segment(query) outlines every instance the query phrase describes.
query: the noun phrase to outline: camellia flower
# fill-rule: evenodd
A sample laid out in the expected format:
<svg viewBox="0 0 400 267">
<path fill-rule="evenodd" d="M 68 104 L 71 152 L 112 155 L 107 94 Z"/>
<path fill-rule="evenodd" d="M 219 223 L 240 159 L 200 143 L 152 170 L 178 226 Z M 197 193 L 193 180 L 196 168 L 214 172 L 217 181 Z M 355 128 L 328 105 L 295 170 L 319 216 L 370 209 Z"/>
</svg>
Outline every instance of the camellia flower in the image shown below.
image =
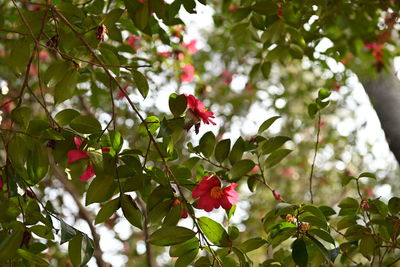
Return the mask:
<svg viewBox="0 0 400 267">
<path fill-rule="evenodd" d="M 192 198 L 199 198 L 198 203 L 198 208 L 203 209 L 208 212 L 212 211 L 214 209 L 218 209 L 221 205 L 225 210 L 229 210 L 234 205 L 238 202 L 239 195 L 234 189 L 237 185 L 236 183 L 232 183 L 226 187 L 222 189 L 221 186 L 221 182 L 216 175 L 213 174 L 208 176 L 204 176 L 200 184 L 193 189 L 192 194 Z"/>
<path fill-rule="evenodd" d="M 197 42 L 198 41 L 194 39 L 192 40 L 188 43 L 185 43 L 184 41 L 183 46 L 186 47 L 188 50 L 189 54 L 193 54 L 197 52 L 198 50 L 196 46 Z"/>
<path fill-rule="evenodd" d="M 188 63 L 182 67 L 181 81 L 184 82 L 189 82 L 193 81 L 195 68 L 194 67 L 192 64 Z"/>
<path fill-rule="evenodd" d="M 182 207 L 182 213 L 180 218 L 187 218 L 188 216 L 188 214 L 186 209 L 183 205 Z M 181 205 L 181 203 L 179 199 L 175 199 L 171 204 L 171 206 Z"/>
<path fill-rule="evenodd" d="M 127 39 L 127 44 L 132 47 L 132 49 L 136 51 L 137 50 L 141 47 L 137 44 L 140 42 L 141 38 L 137 36 L 131 35 L 129 35 Z"/>
<path fill-rule="evenodd" d="M 216 125 L 217 124 L 210 119 L 211 118 L 215 118 L 214 113 L 208 110 L 201 101 L 196 98 L 195 96 L 191 95 L 186 95 L 187 100 L 189 108 L 189 114 L 193 120 L 197 122 L 198 121 L 202 120 L 204 122 L 203 123 L 207 124 L 212 123 L 210 124 Z"/>
<path fill-rule="evenodd" d="M 77 149 L 68 151 L 68 160 L 67 164 L 70 164 L 77 161 L 81 159 L 89 158 L 88 153 L 84 151 L 80 150 L 80 148 L 82 144 L 82 140 L 77 137 L 74 137 L 74 142 Z M 95 175 L 93 167 L 89 164 L 83 174 L 81 175 L 80 180 L 82 181 L 86 181 L 91 178 Z"/>
<path fill-rule="evenodd" d="M 4 183 L 3 182 L 2 176 L 0 176 L 0 189 L 2 189 Z"/>
<path fill-rule="evenodd" d="M 239 8 L 239 6 L 237 5 L 231 5 L 233 6 L 229 6 L 228 11 L 230 12 L 234 12 L 238 10 Z"/>
</svg>

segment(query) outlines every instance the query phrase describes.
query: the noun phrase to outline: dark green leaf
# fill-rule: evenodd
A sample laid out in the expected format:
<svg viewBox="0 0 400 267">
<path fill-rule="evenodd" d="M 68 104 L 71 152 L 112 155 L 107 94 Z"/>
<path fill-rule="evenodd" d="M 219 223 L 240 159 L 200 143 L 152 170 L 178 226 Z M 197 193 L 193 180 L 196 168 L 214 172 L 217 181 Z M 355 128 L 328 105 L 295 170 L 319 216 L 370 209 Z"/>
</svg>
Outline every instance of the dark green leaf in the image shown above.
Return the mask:
<svg viewBox="0 0 400 267">
<path fill-rule="evenodd" d="M 244 139 L 243 141 L 242 137 L 239 137 L 233 146 L 231 151 L 229 155 L 229 160 L 231 164 L 233 164 L 241 159 L 244 152 L 245 146 Z"/>
<path fill-rule="evenodd" d="M 207 217 L 200 217 L 198 223 L 201 229 L 209 241 L 211 242 L 215 245 L 223 247 L 227 247 L 231 245 L 231 241 L 227 233 L 223 227 L 218 223 L 211 219 Z"/>
<path fill-rule="evenodd" d="M 187 99 L 185 95 L 183 94 L 178 95 L 174 93 L 169 96 L 169 108 L 174 117 L 178 117 L 186 110 L 187 106 Z"/>
<path fill-rule="evenodd" d="M 244 253 L 246 253 L 257 249 L 266 244 L 267 242 L 266 240 L 260 237 L 256 237 L 256 238 L 249 239 L 239 245 L 240 250 Z"/>
<path fill-rule="evenodd" d="M 149 86 L 146 78 L 143 74 L 138 71 L 134 70 L 131 71 L 131 72 L 133 76 L 136 86 L 143 97 L 144 98 L 146 98 L 148 94 L 149 88 Z"/>
<path fill-rule="evenodd" d="M 276 120 L 280 118 L 280 116 L 275 116 L 273 117 L 272 117 L 268 119 L 262 123 L 258 130 L 258 134 L 260 134 L 269 128 Z"/>
<path fill-rule="evenodd" d="M 396 197 L 394 197 L 390 199 L 388 203 L 388 208 L 391 214 L 395 215 L 400 212 L 400 198 Z"/>
<path fill-rule="evenodd" d="M 17 250 L 20 246 L 23 238 L 24 228 L 23 224 L 19 222 L 13 222 L 13 228 L 10 234 L 5 235 L 0 242 L 0 263 L 4 263 L 9 259 L 13 257 Z"/>
<path fill-rule="evenodd" d="M 77 111 L 72 109 L 64 109 L 55 115 L 55 120 L 60 126 L 64 126 L 69 124 L 73 119 L 80 115 L 81 114 Z"/>
<path fill-rule="evenodd" d="M 95 224 L 101 223 L 105 221 L 109 218 L 119 209 L 120 205 L 120 200 L 121 199 L 117 198 L 106 203 L 99 211 L 95 219 Z"/>
<path fill-rule="evenodd" d="M 293 151 L 289 149 L 279 149 L 281 150 L 277 150 L 271 153 L 267 159 L 265 161 L 265 166 L 268 168 L 270 168 L 274 166 L 280 162 L 282 160 L 290 153 Z"/>
<path fill-rule="evenodd" d="M 275 136 L 277 137 L 273 137 L 265 141 L 262 147 L 262 153 L 264 154 L 268 154 L 274 151 L 280 147 L 286 142 L 290 140 L 290 138 L 285 136 Z"/>
<path fill-rule="evenodd" d="M 61 219 L 60 221 L 61 229 L 61 239 L 60 244 L 62 244 L 69 241 L 70 240 L 76 235 L 76 230 L 72 227 L 66 223 Z"/>
<path fill-rule="evenodd" d="M 214 154 L 216 160 L 220 163 L 222 163 L 228 156 L 230 151 L 230 147 L 231 143 L 230 139 L 226 139 L 219 141 L 218 144 L 217 143 Z"/>
<path fill-rule="evenodd" d="M 308 263 L 308 253 L 306 247 L 306 245 L 303 239 L 296 239 L 293 244 L 292 247 L 292 257 L 295 263 L 300 267 L 307 267 Z"/>
<path fill-rule="evenodd" d="M 93 134 L 101 132 L 102 128 L 101 125 L 94 117 L 90 116 L 80 116 L 82 115 L 75 117 L 70 123 L 71 128 L 75 130 L 80 133 L 87 134 Z"/>
<path fill-rule="evenodd" d="M 192 238 L 197 234 L 191 230 L 190 229 L 178 226 L 166 226 L 168 227 L 163 227 L 157 230 L 153 233 L 150 236 L 148 242 L 154 245 L 163 246 L 169 246 L 179 244 Z"/>
<path fill-rule="evenodd" d="M 248 173 L 254 168 L 255 164 L 252 160 L 244 159 L 246 160 L 241 160 L 236 162 L 232 167 L 230 171 L 230 172 L 232 179 L 239 178 L 244 175 Z"/>
<path fill-rule="evenodd" d="M 125 217 L 132 225 L 137 227 L 141 230 L 143 226 L 142 223 L 143 217 L 141 212 L 134 201 L 133 200 L 129 195 L 121 194 L 120 196 L 121 206 L 123 213 Z"/>
<path fill-rule="evenodd" d="M 93 203 L 98 203 L 103 202 L 107 200 L 112 196 L 113 190 L 112 184 L 114 183 L 113 177 L 105 175 L 100 175 L 95 177 L 89 186 L 86 196 L 86 205 L 89 205 Z"/>
<path fill-rule="evenodd" d="M 39 266 L 50 266 L 50 265 L 46 260 L 41 257 L 30 252 L 24 249 L 18 249 L 17 252 L 18 255 L 32 263 Z"/>
<path fill-rule="evenodd" d="M 212 154 L 214 150 L 215 144 L 215 135 L 212 133 L 214 132 L 209 131 L 202 136 L 199 143 L 199 148 L 200 150 L 206 158 L 209 158 Z"/>
<path fill-rule="evenodd" d="M 82 254 L 82 234 L 78 233 L 73 239 L 69 241 L 68 247 L 68 251 L 69 257 L 71 260 L 74 266 L 78 266 L 81 264 Z"/>
</svg>

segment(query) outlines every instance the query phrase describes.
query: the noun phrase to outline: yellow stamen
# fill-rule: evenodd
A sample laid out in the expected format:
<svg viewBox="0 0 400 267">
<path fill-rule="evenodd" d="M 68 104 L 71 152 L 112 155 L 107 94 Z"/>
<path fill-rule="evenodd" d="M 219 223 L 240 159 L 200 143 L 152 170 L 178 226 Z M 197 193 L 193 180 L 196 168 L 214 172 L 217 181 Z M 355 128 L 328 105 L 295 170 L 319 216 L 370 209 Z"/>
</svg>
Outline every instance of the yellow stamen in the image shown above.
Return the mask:
<svg viewBox="0 0 400 267">
<path fill-rule="evenodd" d="M 223 192 L 224 191 L 222 191 L 220 186 L 216 186 L 212 188 L 210 192 L 211 197 L 215 199 L 219 199 L 222 196 Z"/>
</svg>

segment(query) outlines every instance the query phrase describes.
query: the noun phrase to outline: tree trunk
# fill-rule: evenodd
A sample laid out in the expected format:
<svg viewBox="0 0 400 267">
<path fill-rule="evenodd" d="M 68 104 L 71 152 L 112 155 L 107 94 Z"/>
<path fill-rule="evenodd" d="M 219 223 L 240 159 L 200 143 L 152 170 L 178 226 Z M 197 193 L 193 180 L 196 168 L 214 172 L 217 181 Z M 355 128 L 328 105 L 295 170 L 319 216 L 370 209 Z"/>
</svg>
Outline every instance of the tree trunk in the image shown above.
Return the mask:
<svg viewBox="0 0 400 267">
<path fill-rule="evenodd" d="M 389 73 L 382 70 L 377 79 L 363 82 L 363 85 L 368 96 L 379 118 L 383 130 L 390 148 L 398 162 L 400 165 L 400 81 L 397 77 L 393 67 Z"/>
</svg>

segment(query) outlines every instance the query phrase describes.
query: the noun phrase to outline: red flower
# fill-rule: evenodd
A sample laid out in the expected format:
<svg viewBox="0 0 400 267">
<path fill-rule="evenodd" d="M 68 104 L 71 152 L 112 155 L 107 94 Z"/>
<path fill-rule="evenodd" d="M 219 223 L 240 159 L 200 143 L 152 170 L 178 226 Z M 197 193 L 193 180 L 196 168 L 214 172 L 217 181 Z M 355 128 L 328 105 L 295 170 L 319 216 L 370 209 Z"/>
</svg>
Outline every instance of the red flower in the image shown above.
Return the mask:
<svg viewBox="0 0 400 267">
<path fill-rule="evenodd" d="M 184 82 L 189 82 L 193 81 L 195 68 L 194 67 L 192 64 L 188 63 L 182 67 L 181 81 Z"/>
<path fill-rule="evenodd" d="M 181 218 L 187 218 L 188 216 L 188 214 L 186 209 L 183 205 L 182 207 L 182 211 Z M 171 204 L 171 206 L 181 205 L 181 203 L 179 199 L 175 199 Z"/>
<path fill-rule="evenodd" d="M 170 57 L 172 53 L 168 51 L 161 51 L 163 52 L 158 52 L 158 56 L 159 55 L 163 57 L 166 58 Z"/>
<path fill-rule="evenodd" d="M 82 140 L 76 137 L 74 137 L 74 142 L 77 149 L 78 150 L 72 150 L 68 151 L 68 160 L 67 164 L 70 164 L 78 160 L 85 158 L 89 158 L 87 152 L 79 150 L 82 144 Z"/>
<path fill-rule="evenodd" d="M 118 99 L 122 99 L 124 98 L 124 94 L 120 89 L 118 92 L 117 98 L 118 96 Z M 128 89 L 129 84 L 125 84 L 122 88 L 123 91 L 126 92 L 127 92 L 127 87 Z"/>
<path fill-rule="evenodd" d="M 137 50 L 141 47 L 137 44 L 140 42 L 141 38 L 137 36 L 131 35 L 129 35 L 127 39 L 127 44 L 132 47 L 132 49 L 136 51 Z"/>
<path fill-rule="evenodd" d="M 202 102 L 198 100 L 195 96 L 191 95 L 186 96 L 190 112 L 189 113 L 194 120 L 196 121 L 200 121 L 200 118 L 203 122 L 203 123 L 207 124 L 212 123 L 210 124 L 216 125 L 217 124 L 210 119 L 211 118 L 215 118 L 214 113 L 208 110 L 207 109 Z"/>
<path fill-rule="evenodd" d="M 236 183 L 232 183 L 228 186 L 223 189 L 221 187 L 221 183 L 216 175 L 213 174 L 208 176 L 204 176 L 200 184 L 193 189 L 192 194 L 192 198 L 199 198 L 198 205 L 198 209 L 203 209 L 208 212 L 218 208 L 221 206 L 228 211 L 231 207 L 237 203 L 239 196 L 237 192 L 233 189 L 238 185 Z"/>
<path fill-rule="evenodd" d="M 224 70 L 221 74 L 221 75 L 224 79 L 224 82 L 228 85 L 232 82 L 233 74 L 228 70 Z"/>
<path fill-rule="evenodd" d="M 0 189 L 2 189 L 4 182 L 3 184 L 2 176 L 0 176 Z"/>
<path fill-rule="evenodd" d="M 103 147 L 105 148 L 101 148 L 101 150 L 103 153 L 107 153 L 110 152 L 110 147 Z"/>
<path fill-rule="evenodd" d="M 183 46 L 186 47 L 188 50 L 189 54 L 193 54 L 197 52 L 198 50 L 196 46 L 197 42 L 197 40 L 193 39 L 195 40 L 191 40 L 189 43 L 185 43 L 184 41 Z"/>
<path fill-rule="evenodd" d="M 74 137 L 74 142 L 77 149 L 78 150 L 72 150 L 68 151 L 68 160 L 67 164 L 70 164 L 81 159 L 89 158 L 87 152 L 79 150 L 82 144 L 82 140 L 77 137 Z M 86 181 L 94 176 L 95 176 L 94 170 L 92 166 L 92 165 L 89 164 L 84 172 L 79 179 L 82 181 Z"/>
<path fill-rule="evenodd" d="M 251 171 L 249 173 L 250 175 L 255 174 L 260 172 L 260 168 L 259 165 L 255 165 Z"/>
<path fill-rule="evenodd" d="M 282 9 L 283 5 L 282 3 L 278 3 L 277 5 L 278 7 L 277 16 L 282 17 L 283 13 Z"/>
<path fill-rule="evenodd" d="M 92 166 L 90 165 L 88 165 L 86 169 L 79 179 L 84 182 L 88 180 L 94 176 L 95 176 L 94 170 Z"/>
</svg>

